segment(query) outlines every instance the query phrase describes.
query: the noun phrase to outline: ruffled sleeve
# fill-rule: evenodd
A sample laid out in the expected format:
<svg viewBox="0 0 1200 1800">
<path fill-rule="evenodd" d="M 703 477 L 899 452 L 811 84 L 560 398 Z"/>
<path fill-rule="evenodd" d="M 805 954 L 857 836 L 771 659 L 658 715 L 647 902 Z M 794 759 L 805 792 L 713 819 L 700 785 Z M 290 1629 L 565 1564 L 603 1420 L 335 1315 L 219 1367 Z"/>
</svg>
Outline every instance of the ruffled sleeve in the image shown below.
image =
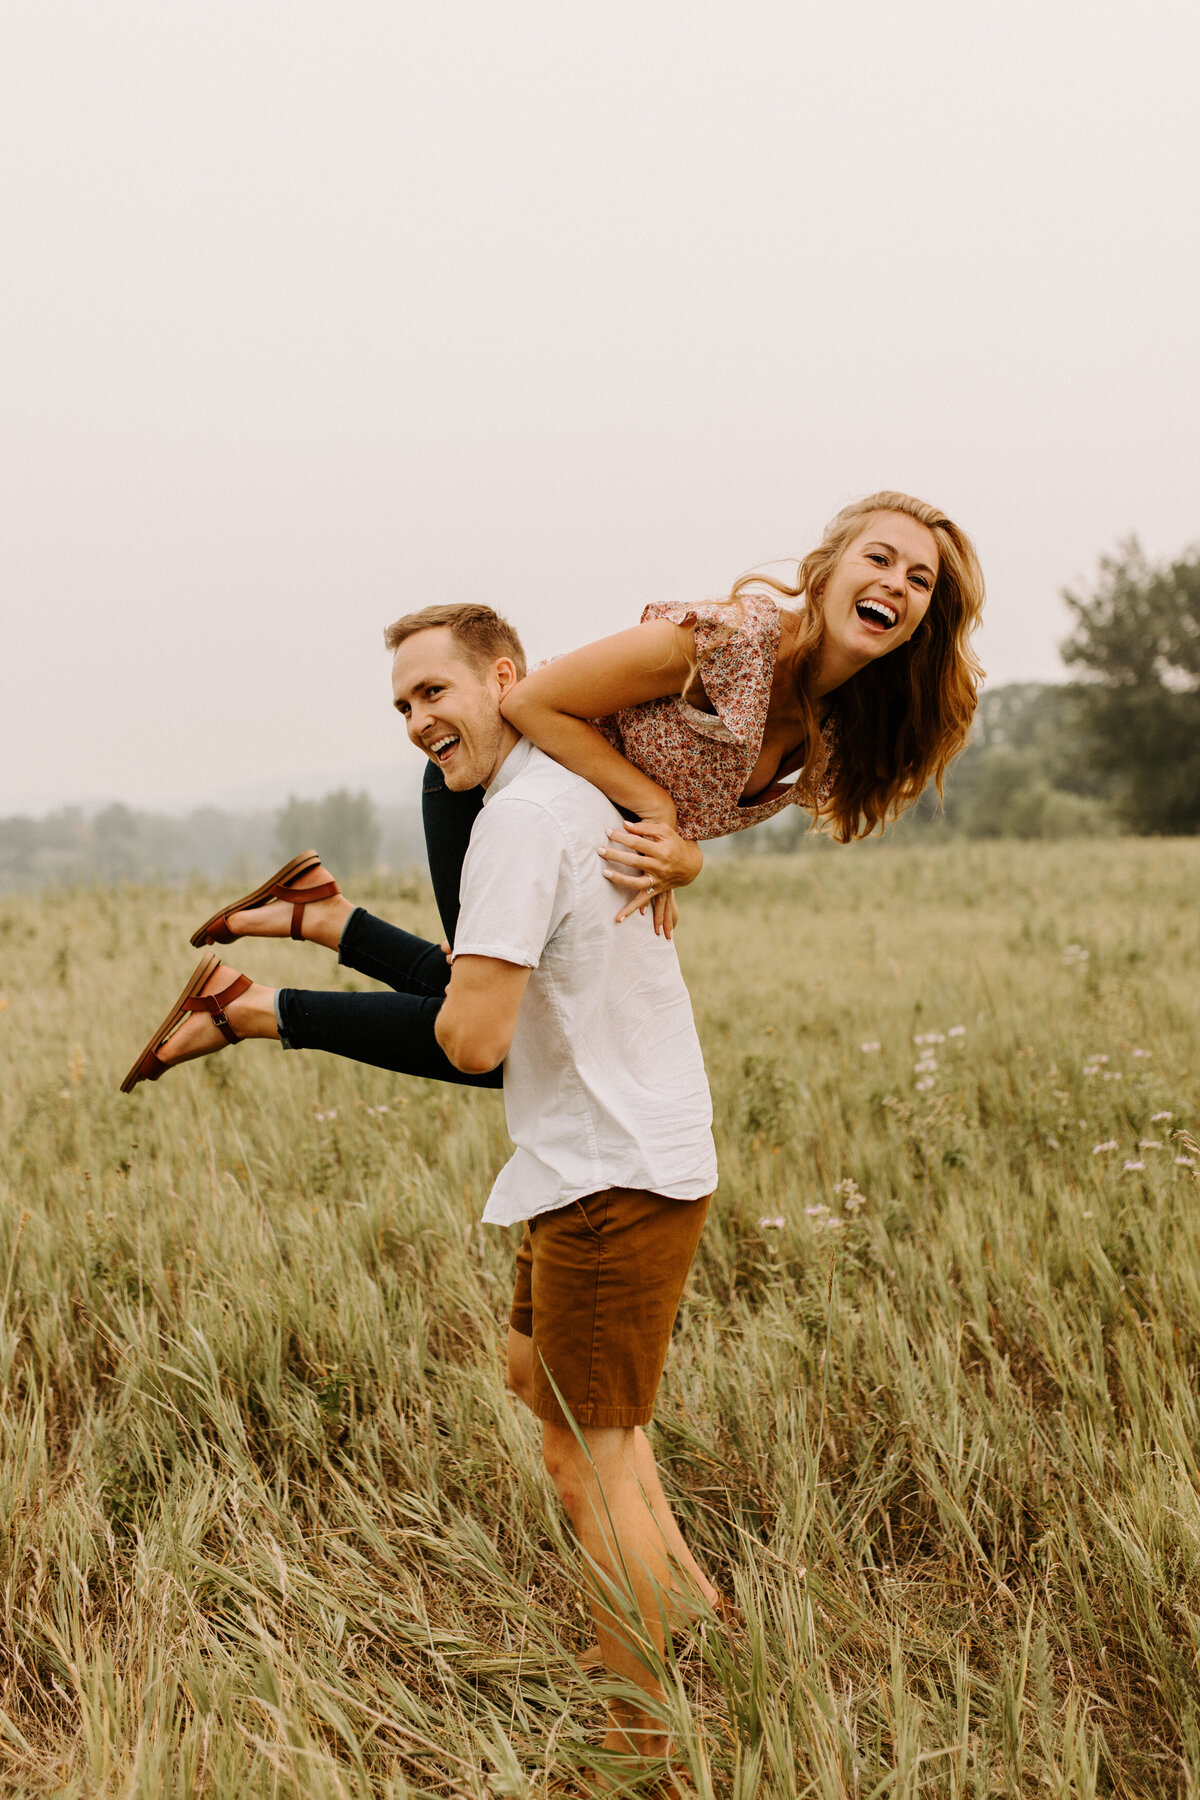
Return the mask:
<svg viewBox="0 0 1200 1800">
<path fill-rule="evenodd" d="M 769 600 L 745 595 L 740 604 L 714 603 L 695 605 L 679 602 L 650 603 L 641 614 L 642 623 L 661 618 L 681 626 L 694 626 L 700 676 L 704 690 L 731 738 L 741 746 L 760 744 L 766 723 L 780 634 L 778 608 Z M 684 720 L 703 732 L 705 715 L 682 699 L 676 703 Z"/>
</svg>

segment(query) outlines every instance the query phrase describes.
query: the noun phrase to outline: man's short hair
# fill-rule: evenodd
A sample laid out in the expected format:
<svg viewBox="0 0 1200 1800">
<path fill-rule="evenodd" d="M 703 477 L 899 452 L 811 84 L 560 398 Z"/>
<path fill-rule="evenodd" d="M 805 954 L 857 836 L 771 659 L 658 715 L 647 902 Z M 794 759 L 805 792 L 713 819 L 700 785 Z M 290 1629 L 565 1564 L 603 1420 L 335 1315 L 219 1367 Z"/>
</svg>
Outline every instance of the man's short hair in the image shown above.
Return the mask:
<svg viewBox="0 0 1200 1800">
<path fill-rule="evenodd" d="M 462 651 L 464 658 L 481 674 L 501 657 L 507 657 L 515 664 L 519 678 L 526 674 L 525 653 L 517 632 L 509 622 L 487 605 L 472 603 L 445 603 L 432 605 L 402 617 L 386 628 L 384 635 L 386 648 L 393 652 L 409 638 L 424 630 L 447 626 Z"/>
</svg>

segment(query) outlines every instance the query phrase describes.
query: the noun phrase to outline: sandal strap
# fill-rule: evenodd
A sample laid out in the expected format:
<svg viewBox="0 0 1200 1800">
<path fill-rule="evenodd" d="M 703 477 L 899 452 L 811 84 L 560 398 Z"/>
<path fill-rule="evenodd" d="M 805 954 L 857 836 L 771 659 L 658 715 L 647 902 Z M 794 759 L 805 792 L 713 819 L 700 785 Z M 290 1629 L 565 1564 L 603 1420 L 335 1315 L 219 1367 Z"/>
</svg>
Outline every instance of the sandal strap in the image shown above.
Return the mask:
<svg viewBox="0 0 1200 1800">
<path fill-rule="evenodd" d="M 216 995 L 193 995 L 183 1002 L 184 1009 L 193 1013 L 204 1012 L 212 1016 L 215 1024 L 231 1045 L 242 1041 L 228 1019 L 225 1010 L 226 1005 L 246 992 L 252 985 L 251 979 L 245 974 L 240 974 Z"/>
<path fill-rule="evenodd" d="M 154 1050 L 150 1048 L 144 1055 L 137 1067 L 135 1086 L 143 1080 L 156 1081 L 169 1067 L 158 1056 Z"/>
<path fill-rule="evenodd" d="M 319 885 L 301 888 L 284 883 L 275 885 L 271 890 L 270 898 L 292 903 L 293 911 L 290 932 L 291 939 L 302 941 L 301 927 L 304 908 L 311 903 L 341 896 L 337 882 L 332 880 Z"/>
</svg>

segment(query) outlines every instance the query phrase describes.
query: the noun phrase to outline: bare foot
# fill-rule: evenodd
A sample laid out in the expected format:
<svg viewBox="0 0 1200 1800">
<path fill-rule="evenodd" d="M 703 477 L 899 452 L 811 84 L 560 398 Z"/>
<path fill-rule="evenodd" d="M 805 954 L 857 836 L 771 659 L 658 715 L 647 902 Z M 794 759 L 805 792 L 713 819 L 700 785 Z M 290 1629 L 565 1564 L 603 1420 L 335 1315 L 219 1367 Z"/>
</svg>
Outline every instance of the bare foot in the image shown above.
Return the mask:
<svg viewBox="0 0 1200 1800">
<path fill-rule="evenodd" d="M 336 950 L 347 920 L 355 906 L 340 893 L 331 898 L 308 903 L 302 910 L 300 928 L 302 939 Z M 291 935 L 293 908 L 291 901 L 272 900 L 258 906 L 229 913 L 227 921 L 228 929 L 235 938 L 244 936 L 286 938 Z M 291 883 L 299 890 L 331 884 L 335 879 L 323 865 L 313 865 Z"/>
<path fill-rule="evenodd" d="M 211 1054 L 228 1046 L 228 1041 L 210 1014 L 199 1012 L 188 1014 L 167 1040 L 156 1049 L 159 1060 L 168 1067 Z M 225 1012 L 231 1026 L 240 1038 L 257 1037 L 279 1037 L 274 1007 L 274 990 L 252 983 L 248 990 L 226 1004 Z M 206 996 L 219 994 L 238 978 L 239 971 L 221 962 L 200 991 Z"/>
</svg>

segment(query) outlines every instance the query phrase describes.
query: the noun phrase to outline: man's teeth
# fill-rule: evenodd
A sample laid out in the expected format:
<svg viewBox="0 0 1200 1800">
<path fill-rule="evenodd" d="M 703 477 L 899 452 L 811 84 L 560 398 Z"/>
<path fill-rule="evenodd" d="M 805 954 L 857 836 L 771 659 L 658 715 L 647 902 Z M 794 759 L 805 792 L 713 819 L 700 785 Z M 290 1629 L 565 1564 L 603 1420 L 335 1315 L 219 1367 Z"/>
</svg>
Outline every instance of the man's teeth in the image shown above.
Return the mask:
<svg viewBox="0 0 1200 1800">
<path fill-rule="evenodd" d="M 877 620 L 885 626 L 889 628 L 895 624 L 897 616 L 896 611 L 884 603 L 869 599 L 858 603 L 857 610 L 861 616 L 868 616 Z"/>
<path fill-rule="evenodd" d="M 459 740 L 456 735 L 449 735 L 433 742 L 430 746 L 430 753 L 438 759 L 447 751 L 455 746 Z"/>
</svg>

